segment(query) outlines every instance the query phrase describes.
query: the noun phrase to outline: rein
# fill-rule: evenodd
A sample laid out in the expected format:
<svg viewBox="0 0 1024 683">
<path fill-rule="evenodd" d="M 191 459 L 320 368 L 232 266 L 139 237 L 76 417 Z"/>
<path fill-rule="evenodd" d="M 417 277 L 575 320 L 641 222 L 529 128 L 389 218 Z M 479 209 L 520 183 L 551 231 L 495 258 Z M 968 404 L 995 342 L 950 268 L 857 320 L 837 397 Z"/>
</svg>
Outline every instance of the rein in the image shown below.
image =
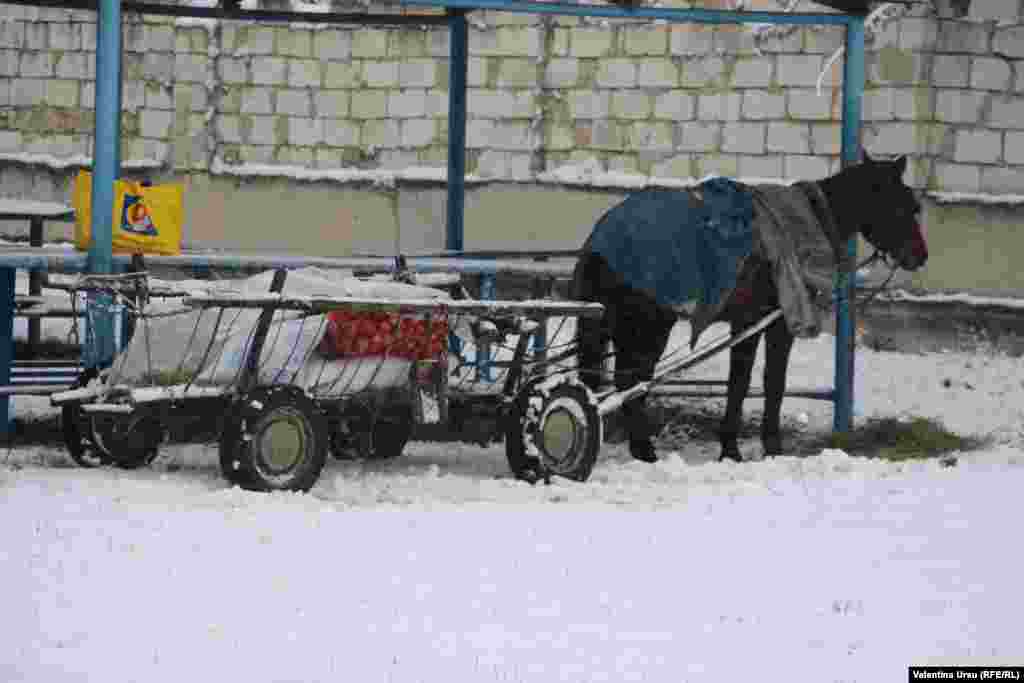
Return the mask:
<svg viewBox="0 0 1024 683">
<path fill-rule="evenodd" d="M 899 267 L 891 259 L 887 254 L 877 248 L 873 247 L 874 251 L 872 255 L 857 264 L 855 272 L 877 261 L 882 261 L 889 269 L 889 273 L 885 280 L 877 287 L 870 291 L 868 295 L 858 301 L 854 295 L 853 299 L 858 313 L 864 309 L 876 299 L 878 295 L 885 291 L 895 275 Z M 834 295 L 831 301 L 836 302 Z"/>
</svg>

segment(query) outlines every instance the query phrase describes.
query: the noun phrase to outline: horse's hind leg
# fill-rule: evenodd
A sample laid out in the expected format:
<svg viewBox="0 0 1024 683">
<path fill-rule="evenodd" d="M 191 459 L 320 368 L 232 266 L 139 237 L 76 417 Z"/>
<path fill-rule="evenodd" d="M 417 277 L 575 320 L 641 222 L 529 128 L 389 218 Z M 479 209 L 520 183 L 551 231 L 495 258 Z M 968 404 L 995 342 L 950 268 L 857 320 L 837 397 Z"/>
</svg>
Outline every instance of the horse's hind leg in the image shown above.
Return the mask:
<svg viewBox="0 0 1024 683">
<path fill-rule="evenodd" d="M 719 435 L 721 446 L 720 460 L 729 459 L 740 462 L 742 458 L 737 441 L 741 423 L 743 403 L 748 393 L 758 345 L 761 335 L 757 334 L 735 345 L 730 352 L 729 373 L 726 410 L 721 423 Z M 744 327 L 734 324 L 732 326 L 733 335 L 740 333 Z"/>
<path fill-rule="evenodd" d="M 766 332 L 766 359 L 763 378 L 765 394 L 765 399 L 761 433 L 762 444 L 766 456 L 782 455 L 783 451 L 780 429 L 781 405 L 785 394 L 788 365 L 794 338 L 789 331 L 784 319 L 780 318 L 770 325 Z"/>
<path fill-rule="evenodd" d="M 629 388 L 640 382 L 652 380 L 658 362 L 663 355 L 676 320 L 674 314 L 659 309 L 654 305 L 645 305 L 645 301 L 639 300 L 619 309 L 622 313 L 614 329 L 613 339 L 616 349 L 616 388 L 621 391 Z M 641 395 L 624 402 L 621 409 L 629 440 L 629 450 L 632 457 L 643 462 L 657 462 L 657 456 L 653 442 L 655 426 L 648 412 L 645 395 Z"/>
</svg>

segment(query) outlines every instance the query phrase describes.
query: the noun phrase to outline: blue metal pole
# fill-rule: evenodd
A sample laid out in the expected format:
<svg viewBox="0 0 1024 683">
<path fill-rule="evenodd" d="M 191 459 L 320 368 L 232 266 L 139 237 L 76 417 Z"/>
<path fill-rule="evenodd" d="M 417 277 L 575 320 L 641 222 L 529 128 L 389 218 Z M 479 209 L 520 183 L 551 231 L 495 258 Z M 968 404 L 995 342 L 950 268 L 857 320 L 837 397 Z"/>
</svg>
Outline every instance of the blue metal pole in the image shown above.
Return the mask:
<svg viewBox="0 0 1024 683">
<path fill-rule="evenodd" d="M 89 252 L 88 267 L 91 273 L 105 274 L 112 272 L 112 225 L 114 221 L 114 187 L 119 159 L 120 117 L 119 94 L 121 86 L 122 36 L 121 8 L 119 0 L 100 0 L 98 6 L 96 66 L 95 128 L 93 158 L 93 177 L 91 197 L 92 217 L 91 231 L 92 241 Z M 95 343 L 85 360 L 91 364 L 104 364 L 114 356 L 114 327 L 112 318 L 103 301 L 90 301 L 90 306 L 95 306 L 93 338 Z"/>
<path fill-rule="evenodd" d="M 853 272 L 838 272 L 835 285 L 836 311 L 835 392 L 834 431 L 848 432 L 852 425 L 854 394 L 855 362 L 855 329 L 854 312 L 851 305 Z M 865 29 L 864 18 L 860 16 L 851 16 L 846 28 L 846 43 L 842 89 L 843 101 L 842 122 L 841 159 L 844 167 L 860 162 L 862 102 L 865 79 Z M 857 237 L 852 237 L 845 246 L 852 263 L 856 263 L 857 251 Z"/>
<path fill-rule="evenodd" d="M 122 76 L 124 59 L 122 45 L 123 47 L 123 33 L 121 29 L 121 23 L 118 19 L 118 24 L 119 28 L 118 33 L 119 38 L 118 55 L 118 76 L 116 82 L 116 103 L 117 129 L 118 133 L 114 137 L 114 158 L 113 165 L 115 178 L 121 177 L 121 167 L 123 156 L 122 151 L 122 141 L 120 133 L 120 125 L 121 113 L 123 110 L 123 80 Z"/>
<path fill-rule="evenodd" d="M 573 2 L 559 2 L 535 0 L 436 0 L 403 0 L 402 4 L 434 7 L 443 6 L 450 10 L 488 10 L 535 14 L 638 19 L 661 19 L 672 22 L 680 22 L 714 24 L 749 24 L 818 25 L 846 25 L 852 15 L 841 13 L 807 13 L 760 11 L 743 11 L 693 8 L 666 8 L 643 6 L 598 5 Z"/>
<path fill-rule="evenodd" d="M 468 43 L 468 27 L 464 11 L 449 11 L 450 25 L 449 128 L 447 202 L 446 250 L 463 251 L 464 239 L 465 157 L 467 106 Z"/>
</svg>

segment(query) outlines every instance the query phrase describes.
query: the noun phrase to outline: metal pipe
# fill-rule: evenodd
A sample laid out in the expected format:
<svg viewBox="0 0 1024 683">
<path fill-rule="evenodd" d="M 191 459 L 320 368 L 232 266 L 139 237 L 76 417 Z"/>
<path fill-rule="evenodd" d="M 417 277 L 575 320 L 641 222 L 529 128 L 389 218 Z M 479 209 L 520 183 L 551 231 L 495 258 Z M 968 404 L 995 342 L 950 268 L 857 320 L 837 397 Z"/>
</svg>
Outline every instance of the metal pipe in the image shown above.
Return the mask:
<svg viewBox="0 0 1024 683">
<path fill-rule="evenodd" d="M 695 380 L 673 379 L 665 379 L 659 380 L 659 384 L 663 386 L 728 386 L 728 380 Z"/>
<path fill-rule="evenodd" d="M 121 10 L 119 0 L 100 0 L 97 34 L 95 97 L 94 165 L 91 192 L 91 245 L 89 251 L 89 271 L 96 273 L 112 273 L 112 234 L 114 191 L 114 182 L 116 178 L 117 147 L 120 130 L 120 114 L 117 97 L 121 75 Z"/>
<path fill-rule="evenodd" d="M 855 357 L 854 311 L 850 303 L 852 295 L 852 272 L 837 272 L 834 295 L 836 302 L 835 388 L 834 431 L 845 432 L 851 429 L 854 397 Z M 862 100 L 865 77 L 865 22 L 862 16 L 851 16 L 846 28 L 846 43 L 842 89 L 843 106 L 842 119 L 841 160 L 844 168 L 860 161 Z M 855 263 L 857 255 L 857 240 L 854 235 L 847 243 L 846 247 L 851 263 Z"/>
<path fill-rule="evenodd" d="M 598 395 L 598 413 L 603 416 L 617 409 L 625 402 L 635 397 L 648 393 L 651 389 L 659 384 L 662 378 L 693 366 L 712 356 L 741 342 L 761 332 L 783 315 L 782 309 L 776 309 L 756 323 L 738 334 L 709 343 L 668 364 L 667 368 L 655 374 L 653 379 L 638 383 L 622 391 L 612 391 L 603 395 Z"/>
<path fill-rule="evenodd" d="M 488 10 L 527 13 L 633 19 L 657 19 L 681 23 L 727 24 L 846 25 L 859 15 L 836 13 L 804 13 L 730 10 L 639 7 L 612 5 L 589 5 L 566 2 L 553 2 L 518 0 L 404 0 L 401 4 L 463 11 Z M 321 23 L 378 23 L 384 25 L 415 24 L 444 24 L 449 20 L 446 16 L 400 15 L 372 15 L 365 13 L 320 13 L 247 10 L 131 2 L 123 2 L 123 11 L 155 15 L 257 21 Z M 97 9 L 97 0 L 8 0 L 13 4 L 91 10 Z"/>
<path fill-rule="evenodd" d="M 464 11 L 449 11 L 450 42 L 448 135 L 449 139 L 448 152 L 446 249 L 459 251 L 464 247 L 465 151 L 467 117 L 468 27 Z"/>
<path fill-rule="evenodd" d="M 798 13 L 759 11 L 742 11 L 705 9 L 663 8 L 642 6 L 600 5 L 588 5 L 565 2 L 552 2 L 520 0 L 403 0 L 403 4 L 418 6 L 439 6 L 469 10 L 490 10 L 523 13 L 637 19 L 658 19 L 674 22 L 713 24 L 738 24 L 761 23 L 799 25 L 847 25 L 854 15 L 826 13 Z"/>
<path fill-rule="evenodd" d="M 490 317 L 510 315 L 520 315 L 530 317 L 537 314 L 599 318 L 604 314 L 604 307 L 600 303 L 491 301 L 427 299 L 373 299 L 362 297 L 289 296 L 276 294 L 239 295 L 233 294 L 188 296 L 182 301 L 185 306 L 201 308 L 233 308 L 286 310 L 318 313 L 354 306 L 364 311 L 390 311 L 396 308 L 410 312 L 431 312 L 445 308 L 449 313 Z"/>
<path fill-rule="evenodd" d="M 384 258 L 323 257 L 262 254 L 217 253 L 206 254 L 185 253 L 180 255 L 152 255 L 146 257 L 147 268 L 187 269 L 204 268 L 238 271 L 261 271 L 281 268 L 292 269 L 315 266 L 327 269 L 340 269 L 389 272 L 393 269 L 393 259 Z M 498 274 L 543 275 L 562 277 L 572 276 L 573 263 L 544 263 L 502 260 L 448 258 L 410 258 L 407 265 L 416 272 L 458 272 L 468 274 Z M 0 247 L 0 266 L 27 269 L 35 268 L 60 272 L 85 272 L 88 265 L 86 255 L 75 251 L 39 250 Z M 111 261 L 127 265 L 130 261 L 130 256 L 114 254 Z"/>
<path fill-rule="evenodd" d="M 263 22 L 296 22 L 320 24 L 341 24 L 399 26 L 404 25 L 447 25 L 449 19 L 439 11 L 437 15 L 413 15 L 358 13 L 319 13 L 280 11 L 256 11 L 184 5 L 170 5 L 139 2 L 121 2 L 122 12 L 148 15 Z M 97 0 L 9 0 L 10 4 L 18 4 L 89 11 L 97 11 L 98 5 Z"/>
<path fill-rule="evenodd" d="M 524 250 L 502 249 L 458 250 L 429 250 L 421 252 L 402 252 L 406 258 L 415 257 L 431 257 L 436 258 L 457 257 L 538 259 L 546 260 L 550 258 L 577 258 L 582 252 L 578 249 L 550 250 Z M 389 256 L 383 254 L 358 252 L 352 257 L 369 258 L 384 258 Z"/>
<path fill-rule="evenodd" d="M 121 0 L 100 0 L 97 27 L 96 75 L 95 82 L 95 128 L 93 158 L 94 162 L 91 190 L 91 243 L 88 254 L 88 270 L 93 273 L 106 274 L 113 272 L 112 247 L 112 226 L 114 222 L 114 185 L 117 176 L 121 129 L 120 106 L 122 46 Z M 92 325 L 91 346 L 84 354 L 90 365 L 105 365 L 115 354 L 114 322 L 109 296 L 97 295 L 90 298 L 88 304 L 94 314 L 87 317 Z"/>
<path fill-rule="evenodd" d="M 681 398 L 727 398 L 727 392 L 706 390 L 685 390 L 679 387 L 665 386 L 657 386 L 650 390 L 650 396 Z M 835 393 L 832 389 L 822 388 L 820 389 L 795 389 L 785 391 L 784 396 L 788 398 L 801 398 L 811 400 L 819 400 L 834 401 Z M 745 398 L 765 398 L 764 389 L 751 389 Z"/>
</svg>

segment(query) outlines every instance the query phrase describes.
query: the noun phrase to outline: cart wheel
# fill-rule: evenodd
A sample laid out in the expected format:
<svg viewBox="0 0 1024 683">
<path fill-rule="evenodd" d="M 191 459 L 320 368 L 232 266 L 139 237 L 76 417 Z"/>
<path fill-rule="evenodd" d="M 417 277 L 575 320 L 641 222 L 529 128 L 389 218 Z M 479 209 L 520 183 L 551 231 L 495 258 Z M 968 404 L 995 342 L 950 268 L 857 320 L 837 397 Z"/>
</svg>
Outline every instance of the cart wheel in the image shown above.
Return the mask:
<svg viewBox="0 0 1024 683">
<path fill-rule="evenodd" d="M 61 424 L 64 443 L 72 460 L 81 467 L 92 468 L 110 464 L 108 455 L 96 446 L 91 438 L 92 432 L 92 421 L 89 415 L 85 414 L 79 403 L 69 403 L 62 406 L 61 411 Z M 93 367 L 82 372 L 72 385 L 73 389 L 82 388 L 99 374 Z"/>
<path fill-rule="evenodd" d="M 61 407 L 63 440 L 70 456 L 75 463 L 84 468 L 93 468 L 111 464 L 109 455 L 95 444 L 91 439 L 92 427 L 92 420 L 82 409 L 80 404 L 70 403 Z"/>
<path fill-rule="evenodd" d="M 324 418 L 311 399 L 298 390 L 288 387 L 272 387 L 253 390 L 240 403 L 240 407 L 229 417 L 220 441 L 220 460 L 223 472 L 228 481 L 250 490 L 265 491 L 281 490 L 308 491 L 316 482 L 326 462 L 328 436 Z"/>
<path fill-rule="evenodd" d="M 548 473 L 578 481 L 586 481 L 596 461 L 601 445 L 601 422 L 596 406 L 591 403 L 591 395 L 585 386 L 572 379 L 544 393 L 534 385 L 526 387 L 517 397 L 507 418 L 506 429 L 506 456 L 513 474 L 518 478 L 534 480 Z"/>
<path fill-rule="evenodd" d="M 157 416 L 143 413 L 125 417 L 114 415 L 96 415 L 91 417 L 92 440 L 98 452 L 102 453 L 105 461 L 124 469 L 137 469 L 151 464 L 159 454 L 159 447 L 164 437 L 164 429 Z"/>
</svg>

